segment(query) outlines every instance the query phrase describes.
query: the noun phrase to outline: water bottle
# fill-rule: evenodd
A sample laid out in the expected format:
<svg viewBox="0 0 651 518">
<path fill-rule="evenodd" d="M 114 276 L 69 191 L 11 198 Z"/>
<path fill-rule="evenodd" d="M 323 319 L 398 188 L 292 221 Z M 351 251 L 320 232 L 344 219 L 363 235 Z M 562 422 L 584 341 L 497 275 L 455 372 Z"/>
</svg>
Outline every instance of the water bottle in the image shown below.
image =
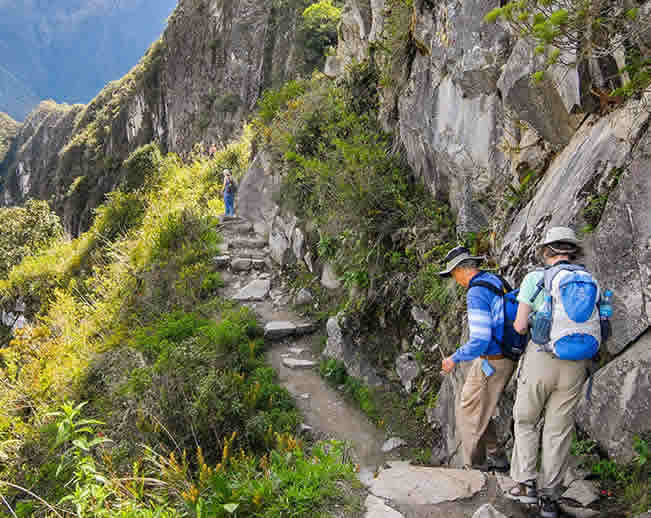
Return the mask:
<svg viewBox="0 0 651 518">
<path fill-rule="evenodd" d="M 602 343 L 608 340 L 612 332 L 609 318 L 613 315 L 612 299 L 613 293 L 611 290 L 607 289 L 603 293 L 599 302 L 599 311 L 600 321 L 601 339 Z"/>
<path fill-rule="evenodd" d="M 609 319 L 613 314 L 612 300 L 613 292 L 608 289 L 603 292 L 599 304 L 599 311 L 600 319 Z"/>
<path fill-rule="evenodd" d="M 540 345 L 544 345 L 548 343 L 550 339 L 551 326 L 552 322 L 552 296 L 546 292 L 542 308 L 536 313 L 531 330 L 531 338 L 533 342 Z"/>
</svg>

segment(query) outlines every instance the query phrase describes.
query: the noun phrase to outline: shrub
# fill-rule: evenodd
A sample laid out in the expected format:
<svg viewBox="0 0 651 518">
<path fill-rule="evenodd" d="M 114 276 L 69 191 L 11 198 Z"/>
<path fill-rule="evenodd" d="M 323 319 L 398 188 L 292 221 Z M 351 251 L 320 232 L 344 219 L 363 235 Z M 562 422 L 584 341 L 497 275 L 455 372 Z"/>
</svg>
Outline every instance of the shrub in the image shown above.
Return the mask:
<svg viewBox="0 0 651 518">
<path fill-rule="evenodd" d="M 63 228 L 57 215 L 51 211 L 46 201 L 28 200 L 24 207 L 0 208 L 0 227 L 2 231 L 0 235 L 0 279 L 6 278 L 11 268 L 20 263 L 24 257 L 36 255 L 63 237 Z"/>
</svg>

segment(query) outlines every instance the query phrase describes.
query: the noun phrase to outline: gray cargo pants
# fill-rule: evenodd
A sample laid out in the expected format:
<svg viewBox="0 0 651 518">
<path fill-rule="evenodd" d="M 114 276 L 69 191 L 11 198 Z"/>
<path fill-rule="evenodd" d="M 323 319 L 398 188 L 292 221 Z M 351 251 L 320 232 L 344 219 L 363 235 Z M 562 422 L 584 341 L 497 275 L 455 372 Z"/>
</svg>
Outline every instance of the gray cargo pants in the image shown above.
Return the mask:
<svg viewBox="0 0 651 518">
<path fill-rule="evenodd" d="M 528 347 L 519 373 L 516 400 L 513 413 L 515 424 L 515 438 L 511 464 L 511 477 L 518 482 L 538 479 L 540 492 L 556 498 L 567 468 L 575 420 L 575 411 L 582 393 L 582 389 L 586 376 L 587 361 L 573 361 L 557 359 L 549 353 L 538 350 L 539 346 L 531 341 Z M 541 416 L 545 418 L 542 433 L 542 453 L 541 476 L 538 478 L 537 464 L 540 438 L 539 423 Z"/>
</svg>

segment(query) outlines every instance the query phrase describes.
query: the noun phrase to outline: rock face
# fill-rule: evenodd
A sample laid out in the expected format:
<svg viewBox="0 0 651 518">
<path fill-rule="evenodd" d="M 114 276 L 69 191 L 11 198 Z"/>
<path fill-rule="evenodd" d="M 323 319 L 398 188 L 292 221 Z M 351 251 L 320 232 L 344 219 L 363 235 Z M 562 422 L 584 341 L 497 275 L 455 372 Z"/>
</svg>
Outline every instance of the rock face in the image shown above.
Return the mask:
<svg viewBox="0 0 651 518">
<path fill-rule="evenodd" d="M 332 358 L 342 362 L 345 366 L 347 371 L 350 375 L 362 380 L 370 386 L 376 386 L 381 384 L 381 381 L 368 360 L 359 349 L 353 341 L 346 330 L 346 324 L 345 319 L 338 317 L 331 317 L 327 323 L 327 344 L 322 354 L 326 358 Z"/>
<path fill-rule="evenodd" d="M 591 400 L 582 399 L 577 414 L 577 423 L 612 456 L 624 462 L 629 462 L 634 457 L 633 436 L 647 437 L 651 430 L 651 331 L 647 331 L 629 350 L 596 373 L 594 377 Z"/>
<path fill-rule="evenodd" d="M 156 140 L 163 151 L 188 152 L 200 141 L 224 143 L 238 131 L 264 88 L 282 82 L 291 75 L 294 64 L 293 45 L 297 8 L 286 7 L 276 8 L 270 2 L 219 0 L 200 2 L 181 0 L 170 19 L 163 37 L 152 46 L 139 65 L 121 80 L 109 84 L 88 106 L 42 105 L 28 117 L 14 143 L 12 160 L 0 166 L 0 176 L 7 177 L 1 198 L 4 204 L 18 204 L 30 197 L 52 200 L 53 207 L 62 218 L 66 230 L 74 236 L 89 226 L 92 209 L 104 200 L 104 195 L 124 183 L 126 174 L 122 163 L 137 147 Z"/>
<path fill-rule="evenodd" d="M 648 208 L 651 191 L 648 173 L 651 137 L 648 133 L 649 111 L 641 110 L 636 101 L 602 119 L 588 119 L 550 166 L 534 197 L 515 219 L 503 240 L 500 263 L 515 278 L 521 278 L 528 268 L 536 264 L 536 246 L 548 226 L 568 225 L 580 228 L 586 225 L 586 212 L 597 199 L 602 205 L 603 214 L 598 214 L 596 229 L 584 236 L 585 264 L 598 278 L 601 285 L 613 289 L 615 296 L 614 337 L 607 343 L 608 351 L 616 355 L 649 326 L 649 291 L 650 287 L 648 246 L 651 235 L 651 219 Z"/>
</svg>

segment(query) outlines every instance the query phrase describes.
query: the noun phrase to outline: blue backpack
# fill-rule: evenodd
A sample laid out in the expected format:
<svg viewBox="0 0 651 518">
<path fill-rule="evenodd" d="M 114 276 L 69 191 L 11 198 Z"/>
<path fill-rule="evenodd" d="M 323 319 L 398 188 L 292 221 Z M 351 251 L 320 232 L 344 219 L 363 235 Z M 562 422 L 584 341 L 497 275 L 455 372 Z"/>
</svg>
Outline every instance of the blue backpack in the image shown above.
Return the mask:
<svg viewBox="0 0 651 518">
<path fill-rule="evenodd" d="M 514 324 L 516 317 L 519 304 L 517 298 L 519 290 L 513 290 L 509 284 L 503 277 L 496 275 L 502 284 L 502 289 L 486 281 L 479 280 L 471 281 L 469 288 L 476 286 L 486 288 L 495 294 L 503 298 L 504 324 L 502 340 L 498 342 L 504 356 L 514 361 L 518 361 L 521 356 L 524 352 L 527 344 L 527 336 L 519 334 L 514 328 Z"/>
<path fill-rule="evenodd" d="M 541 291 L 545 294 L 545 302 L 542 309 L 533 315 L 531 331 L 532 341 L 542 346 L 542 349 L 563 360 L 583 360 L 593 358 L 599 350 L 601 342 L 607 338 L 602 326 L 598 306 L 600 298 L 600 290 L 598 282 L 583 266 L 562 262 L 544 270 L 544 274 L 537 286 L 537 290 L 531 299 L 532 303 Z"/>
</svg>

